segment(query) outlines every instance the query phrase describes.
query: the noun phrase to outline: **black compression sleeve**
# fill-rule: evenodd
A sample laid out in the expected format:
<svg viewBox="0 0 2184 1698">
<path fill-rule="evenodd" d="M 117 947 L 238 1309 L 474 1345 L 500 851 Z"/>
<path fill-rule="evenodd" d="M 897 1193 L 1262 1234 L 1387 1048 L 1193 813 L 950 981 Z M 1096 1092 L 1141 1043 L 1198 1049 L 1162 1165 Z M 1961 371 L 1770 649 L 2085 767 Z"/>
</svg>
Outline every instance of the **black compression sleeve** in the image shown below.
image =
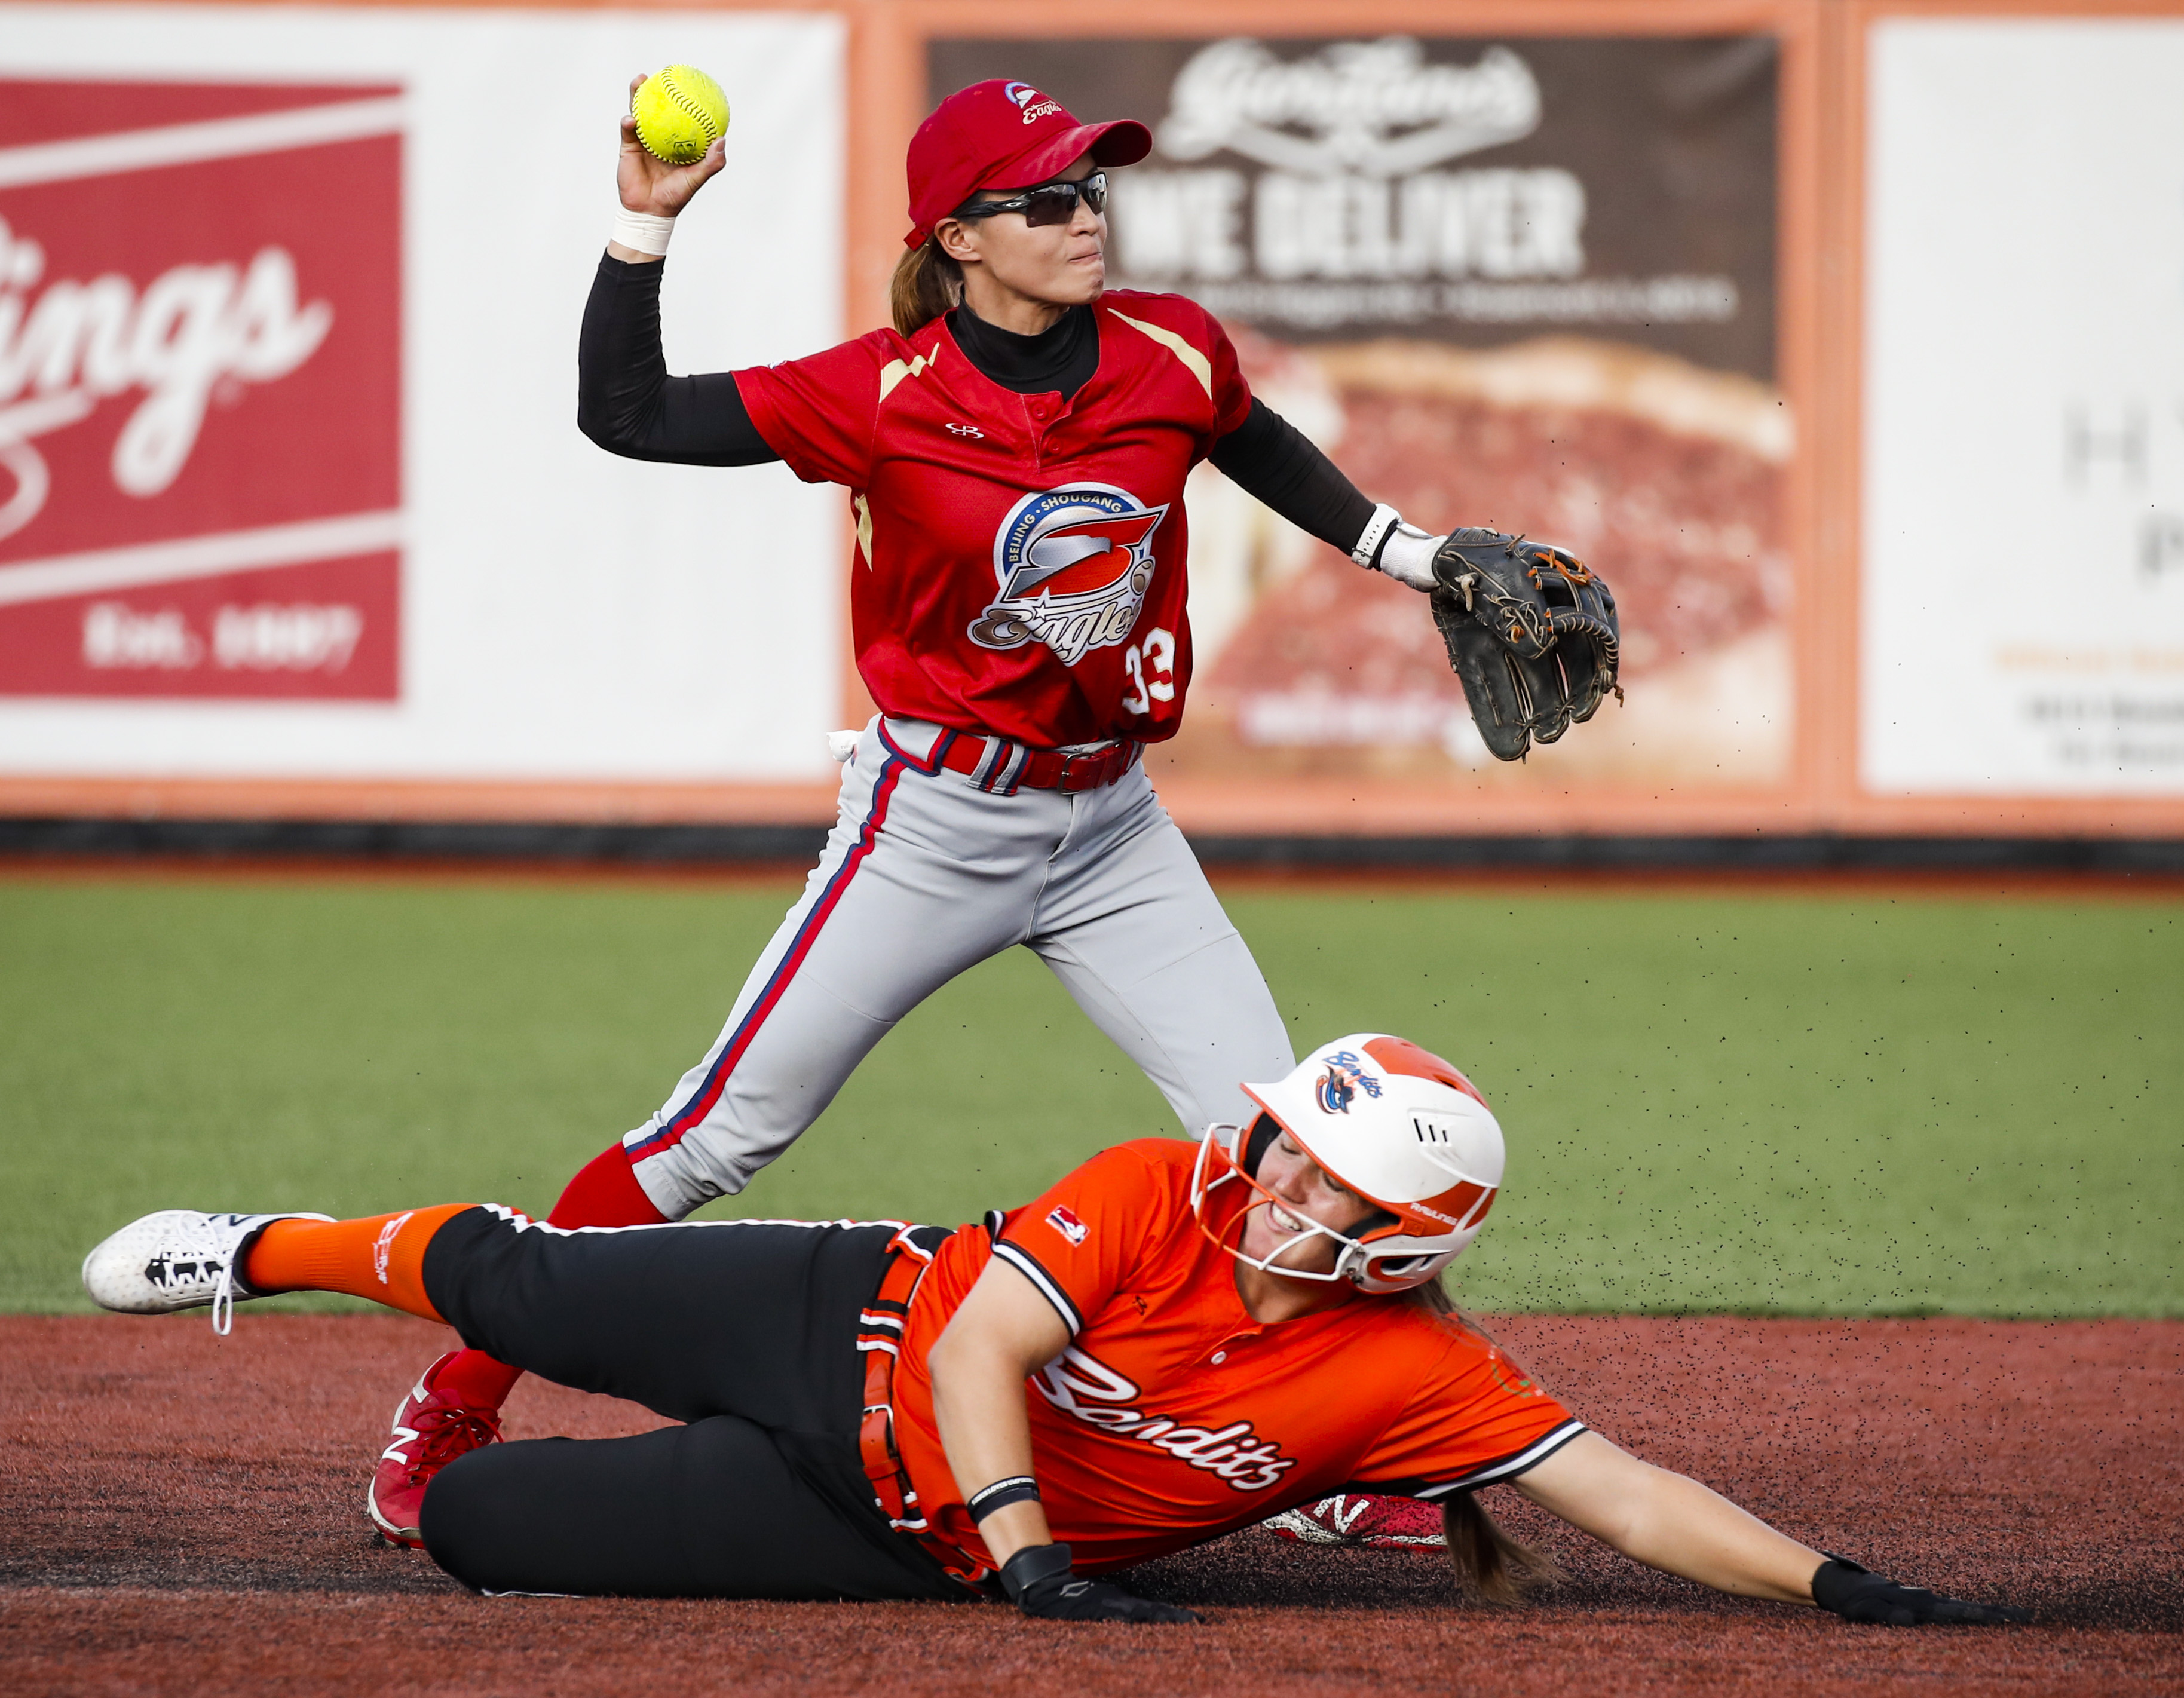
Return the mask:
<svg viewBox="0 0 2184 1698">
<path fill-rule="evenodd" d="M 756 465 L 780 459 L 752 424 L 732 374 L 723 372 L 679 377 L 668 376 L 661 348 L 660 295 L 664 262 L 628 264 L 605 255 L 601 260 L 583 315 L 579 347 L 578 425 L 584 435 L 604 449 L 632 459 L 719 466 Z"/>
<path fill-rule="evenodd" d="M 1278 514 L 1346 554 L 1356 544 L 1374 512 L 1374 506 L 1305 435 L 1255 397 L 1246 419 L 1237 429 L 1216 442 L 1210 456 L 1212 464 L 1233 481 Z"/>
</svg>

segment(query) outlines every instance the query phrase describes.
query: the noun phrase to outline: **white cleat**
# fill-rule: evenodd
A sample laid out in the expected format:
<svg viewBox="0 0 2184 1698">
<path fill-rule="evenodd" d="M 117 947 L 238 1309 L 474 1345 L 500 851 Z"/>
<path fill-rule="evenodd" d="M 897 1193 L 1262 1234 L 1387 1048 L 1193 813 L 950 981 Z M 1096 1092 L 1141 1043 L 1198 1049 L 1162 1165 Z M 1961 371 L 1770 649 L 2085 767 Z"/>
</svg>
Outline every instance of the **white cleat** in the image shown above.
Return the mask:
<svg viewBox="0 0 2184 1698">
<path fill-rule="evenodd" d="M 248 1288 L 236 1266 L 242 1250 L 263 1228 L 283 1218 L 329 1222 L 333 1217 L 314 1213 L 212 1214 L 176 1210 L 145 1216 L 108 1238 L 90 1252 L 82 1267 L 82 1279 L 87 1294 L 103 1308 L 124 1313 L 162 1314 L 209 1305 L 216 1333 L 230 1331 L 233 1303 L 265 1294 Z"/>
</svg>

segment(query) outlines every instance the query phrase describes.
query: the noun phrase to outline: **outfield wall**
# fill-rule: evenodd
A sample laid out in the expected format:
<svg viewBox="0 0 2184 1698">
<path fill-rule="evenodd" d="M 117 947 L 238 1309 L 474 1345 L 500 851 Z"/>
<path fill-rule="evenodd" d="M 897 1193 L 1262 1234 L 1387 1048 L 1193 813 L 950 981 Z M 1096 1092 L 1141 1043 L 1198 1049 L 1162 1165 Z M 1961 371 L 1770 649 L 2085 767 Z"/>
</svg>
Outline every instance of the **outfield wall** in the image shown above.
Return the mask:
<svg viewBox="0 0 2184 1698">
<path fill-rule="evenodd" d="M 1628 700 L 1516 767 L 1485 756 L 1416 599 L 1286 527 L 1206 468 L 1190 488 L 1197 669 L 1185 732 L 1148 759 L 1173 810 L 1201 834 L 2184 837 L 2184 6 L 1914 5 L 1889 0 L 1111 1 L 1095 14 L 933 0 L 846 0 L 840 5 L 662 10 L 0 5 L 0 813 L 44 816 L 798 822 L 832 811 L 825 732 L 869 712 L 848 657 L 846 503 L 776 468 L 716 471 L 616 461 L 573 430 L 574 329 L 610 206 L 610 134 L 629 72 L 682 58 L 718 73 L 735 103 L 730 168 L 682 220 L 667 290 L 670 364 L 697 370 L 780 359 L 878 322 L 901 226 L 901 145 L 937 94 L 989 75 L 1031 81 L 1082 113 L 1143 117 L 1156 152 L 1117 182 L 1115 281 L 1196 293 L 1228 323 L 1256 388 L 1359 479 L 1429 526 L 1487 521 L 1569 543 L 1615 583 L 1626 621 Z"/>
</svg>

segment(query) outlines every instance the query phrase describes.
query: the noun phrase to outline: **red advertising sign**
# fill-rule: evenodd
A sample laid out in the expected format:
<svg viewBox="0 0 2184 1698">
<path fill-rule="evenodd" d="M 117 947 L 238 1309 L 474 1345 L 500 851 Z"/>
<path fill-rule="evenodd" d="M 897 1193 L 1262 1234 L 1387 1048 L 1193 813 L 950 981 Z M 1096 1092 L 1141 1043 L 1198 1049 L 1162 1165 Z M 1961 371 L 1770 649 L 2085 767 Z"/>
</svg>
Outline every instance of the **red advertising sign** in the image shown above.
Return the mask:
<svg viewBox="0 0 2184 1698">
<path fill-rule="evenodd" d="M 399 691 L 401 94 L 394 87 L 0 81 L 0 696 L 394 699 Z"/>
</svg>

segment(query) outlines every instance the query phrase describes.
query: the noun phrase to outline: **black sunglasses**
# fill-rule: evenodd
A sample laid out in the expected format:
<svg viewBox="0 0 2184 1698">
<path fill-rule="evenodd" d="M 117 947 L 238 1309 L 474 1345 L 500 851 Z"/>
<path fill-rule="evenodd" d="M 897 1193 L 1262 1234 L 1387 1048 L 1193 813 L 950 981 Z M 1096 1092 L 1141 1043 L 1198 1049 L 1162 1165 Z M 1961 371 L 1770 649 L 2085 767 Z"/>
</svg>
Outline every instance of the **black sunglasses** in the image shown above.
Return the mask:
<svg viewBox="0 0 2184 1698">
<path fill-rule="evenodd" d="M 1079 199 L 1095 215 L 1104 214 L 1108 199 L 1108 181 L 1105 171 L 1095 171 L 1082 181 L 1059 181 L 1037 186 L 1002 201 L 968 203 L 952 215 L 960 220 L 971 220 L 1008 212 L 1022 213 L 1028 225 L 1036 227 L 1064 225 L 1072 221 Z"/>
</svg>

